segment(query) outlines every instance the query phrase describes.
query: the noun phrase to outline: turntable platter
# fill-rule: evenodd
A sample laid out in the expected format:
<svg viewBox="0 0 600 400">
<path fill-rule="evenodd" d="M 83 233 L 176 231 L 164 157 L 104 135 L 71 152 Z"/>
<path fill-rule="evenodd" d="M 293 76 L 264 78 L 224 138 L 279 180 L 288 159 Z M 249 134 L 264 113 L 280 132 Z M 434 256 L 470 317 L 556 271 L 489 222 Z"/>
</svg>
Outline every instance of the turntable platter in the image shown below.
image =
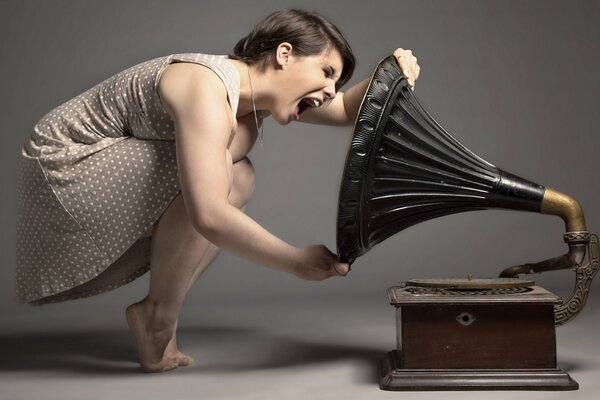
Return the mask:
<svg viewBox="0 0 600 400">
<path fill-rule="evenodd" d="M 530 287 L 535 285 L 535 281 L 512 278 L 444 278 L 440 279 L 411 279 L 406 282 L 406 286 L 410 286 L 432 288 L 459 289 L 487 289 L 510 288 L 515 288 Z"/>
</svg>

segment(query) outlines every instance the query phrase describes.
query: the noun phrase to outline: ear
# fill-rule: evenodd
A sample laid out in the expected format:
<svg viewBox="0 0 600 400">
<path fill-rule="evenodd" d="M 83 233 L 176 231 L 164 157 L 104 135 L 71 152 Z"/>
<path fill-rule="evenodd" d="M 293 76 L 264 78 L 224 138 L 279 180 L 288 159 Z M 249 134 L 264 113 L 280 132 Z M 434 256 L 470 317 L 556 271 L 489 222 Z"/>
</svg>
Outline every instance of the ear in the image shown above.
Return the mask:
<svg viewBox="0 0 600 400">
<path fill-rule="evenodd" d="M 288 65 L 291 60 L 293 47 L 290 43 L 286 42 L 281 42 L 278 46 L 276 50 L 276 63 L 280 68 L 284 68 Z"/>
</svg>

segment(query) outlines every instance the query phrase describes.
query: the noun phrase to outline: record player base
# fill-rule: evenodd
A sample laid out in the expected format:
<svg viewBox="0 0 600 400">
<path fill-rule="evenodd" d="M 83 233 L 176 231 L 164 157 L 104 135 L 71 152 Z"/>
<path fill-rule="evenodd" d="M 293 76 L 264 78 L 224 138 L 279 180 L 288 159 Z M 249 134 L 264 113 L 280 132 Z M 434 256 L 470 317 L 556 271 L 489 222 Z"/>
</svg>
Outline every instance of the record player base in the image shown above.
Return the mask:
<svg viewBox="0 0 600 400">
<path fill-rule="evenodd" d="M 577 390 L 579 386 L 566 372 L 559 368 L 543 369 L 496 369 L 492 370 L 458 369 L 403 369 L 398 366 L 398 357 L 397 350 L 392 350 L 382 361 L 380 368 L 380 386 L 381 390 L 398 391 L 442 391 L 467 390 Z"/>
</svg>

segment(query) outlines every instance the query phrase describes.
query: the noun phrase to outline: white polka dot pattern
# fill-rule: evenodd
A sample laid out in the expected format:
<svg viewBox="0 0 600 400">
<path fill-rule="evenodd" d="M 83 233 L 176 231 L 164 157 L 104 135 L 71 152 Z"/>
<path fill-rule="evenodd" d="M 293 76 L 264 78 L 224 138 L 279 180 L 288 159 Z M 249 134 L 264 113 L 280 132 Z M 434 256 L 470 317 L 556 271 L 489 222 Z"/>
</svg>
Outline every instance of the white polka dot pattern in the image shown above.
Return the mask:
<svg viewBox="0 0 600 400">
<path fill-rule="evenodd" d="M 150 239 L 139 239 L 158 219 L 180 191 L 176 160 L 174 124 L 160 102 L 157 90 L 159 79 L 166 66 L 174 62 L 191 62 L 207 66 L 221 78 L 227 89 L 232 112 L 235 118 L 239 97 L 239 76 L 235 67 L 223 56 L 189 53 L 162 57 L 139 64 L 113 76 L 51 111 L 37 123 L 31 136 L 24 144 L 18 187 L 17 263 L 16 284 L 17 301 L 40 304 L 94 295 L 120 286 L 142 275 L 149 269 Z"/>
</svg>

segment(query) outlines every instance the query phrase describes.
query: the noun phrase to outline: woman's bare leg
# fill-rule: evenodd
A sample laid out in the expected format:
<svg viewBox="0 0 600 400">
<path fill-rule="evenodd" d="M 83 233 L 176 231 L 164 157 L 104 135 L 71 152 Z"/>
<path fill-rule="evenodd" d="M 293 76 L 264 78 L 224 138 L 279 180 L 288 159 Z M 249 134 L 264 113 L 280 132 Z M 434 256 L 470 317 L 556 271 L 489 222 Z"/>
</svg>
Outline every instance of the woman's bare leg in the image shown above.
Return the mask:
<svg viewBox="0 0 600 400">
<path fill-rule="evenodd" d="M 210 243 L 195 231 L 188 221 L 182 196 L 178 195 L 159 220 L 152 236 L 151 254 L 150 287 L 148 296 L 143 300 L 128 307 L 126 313 L 128 323 L 136 339 L 141 367 L 148 372 L 161 372 L 179 367 L 179 360 L 167 348 L 174 334 L 180 307 L 187 290 L 187 283 L 192 276 Z"/>
<path fill-rule="evenodd" d="M 216 256 L 219 250 L 195 230 L 189 221 L 181 195 L 179 195 L 160 218 L 152 234 L 150 288 L 148 296 L 143 300 L 128 307 L 127 312 L 127 320 L 136 339 L 140 361 L 143 369 L 149 372 L 160 372 L 191 364 L 192 359 L 177 350 L 175 335 L 177 320 L 184 298 L 194 282 Z M 230 203 L 238 207 L 242 208 L 249 199 L 253 186 L 253 170 L 248 160 L 244 160 L 230 166 Z"/>
</svg>

